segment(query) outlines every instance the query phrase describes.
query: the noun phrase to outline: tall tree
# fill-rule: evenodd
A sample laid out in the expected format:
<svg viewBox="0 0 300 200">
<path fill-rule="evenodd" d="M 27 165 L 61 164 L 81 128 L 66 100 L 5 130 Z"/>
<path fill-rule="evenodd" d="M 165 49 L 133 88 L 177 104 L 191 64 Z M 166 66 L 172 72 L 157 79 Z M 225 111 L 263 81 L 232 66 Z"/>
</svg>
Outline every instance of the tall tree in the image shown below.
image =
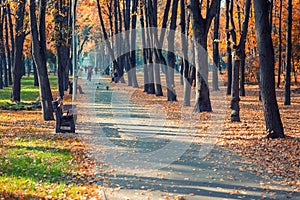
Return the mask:
<svg viewBox="0 0 300 200">
<path fill-rule="evenodd" d="M 12 14 L 11 11 L 10 4 L 7 4 L 7 11 L 9 27 L 10 36 L 11 48 L 11 54 L 10 52 L 11 58 L 11 69 L 9 71 L 9 84 L 12 85 L 12 66 L 14 62 L 15 45 L 15 41 L 13 27 L 12 16 L 11 18 Z"/>
<path fill-rule="evenodd" d="M 235 32 L 235 28 L 233 18 L 233 11 L 231 10 L 231 23 L 232 29 L 233 51 L 234 55 L 233 74 L 232 91 L 231 106 L 230 106 L 232 110 L 231 115 L 231 122 L 238 122 L 240 121 L 240 117 L 239 112 L 240 111 L 239 104 L 240 99 L 239 94 L 239 69 L 245 68 L 241 66 L 246 62 L 241 61 L 244 59 L 245 55 L 245 46 L 248 29 L 248 25 L 250 13 L 251 4 L 251 0 L 246 0 L 244 19 L 242 26 L 241 35 L 238 43 L 237 41 Z M 234 9 L 233 8 L 233 1 L 231 1 L 231 9 Z"/>
<path fill-rule="evenodd" d="M 30 29 L 31 33 L 33 58 L 36 65 L 39 83 L 39 89 L 41 104 L 42 104 L 43 118 L 45 120 L 53 120 L 54 118 L 53 114 L 52 101 L 52 95 L 49 81 L 48 76 L 46 64 L 46 35 L 45 28 L 46 22 L 45 24 L 46 8 L 47 0 L 41 0 L 39 6 L 38 19 L 37 21 L 36 14 L 36 5 L 35 0 L 30 0 L 30 10 L 29 14 L 30 22 Z"/>
<path fill-rule="evenodd" d="M 146 48 L 146 39 L 145 26 L 144 13 L 143 0 L 140 0 L 139 4 L 140 4 L 139 8 L 140 18 L 140 22 L 142 30 L 141 29 L 142 35 L 143 56 L 144 72 L 144 92 L 148 92 L 149 90 L 149 78 L 148 73 L 147 58 L 147 52 L 148 52 Z"/>
<path fill-rule="evenodd" d="M 69 37 L 70 27 L 68 21 L 69 16 L 70 14 L 69 10 L 70 6 L 65 5 L 65 3 L 63 0 L 59 0 L 59 1 L 54 2 L 55 12 L 54 16 L 55 18 L 55 26 L 56 52 L 57 62 L 58 84 L 58 88 L 60 97 L 63 98 L 64 96 L 64 91 L 67 89 L 68 85 L 68 69 L 70 61 L 69 55 L 70 49 L 68 44 L 70 36 Z"/>
<path fill-rule="evenodd" d="M 16 12 L 15 33 L 15 37 L 14 41 L 15 41 L 13 65 L 12 69 L 13 71 L 13 81 L 11 99 L 14 103 L 16 101 L 20 101 L 21 80 L 22 76 L 23 55 L 23 46 L 25 37 L 24 26 L 23 28 L 24 22 L 25 8 L 26 0 L 22 0 L 18 2 L 18 4 Z"/>
<path fill-rule="evenodd" d="M 178 0 L 173 0 L 172 9 L 172 13 L 170 25 L 170 29 L 171 31 L 168 36 L 168 51 L 167 55 L 168 61 L 168 66 L 166 69 L 167 97 L 168 101 L 175 101 L 177 100 L 175 88 L 174 75 L 175 60 L 174 47 L 175 37 L 174 33 L 176 28 L 176 24 L 178 5 Z"/>
<path fill-rule="evenodd" d="M 209 6 L 209 1 L 207 1 L 207 7 L 206 18 L 203 18 L 201 10 L 200 11 L 201 6 L 198 0 L 190 0 L 189 8 L 191 13 L 193 29 L 193 36 L 197 44 L 195 49 L 196 65 L 196 93 L 194 111 L 199 112 L 206 111 L 211 113 L 212 109 L 210 99 L 209 89 L 208 82 L 208 65 L 207 44 L 207 37 L 210 26 L 213 18 L 216 14 L 219 4 L 219 0 L 213 0 Z"/>
<path fill-rule="evenodd" d="M 4 27 L 6 13 L 5 15 L 5 10 L 2 5 L 0 8 L 3 12 L 1 14 L 0 18 L 1 22 L 0 27 L 0 48 L 1 70 L 1 77 L 3 82 L 1 83 L 3 88 L 8 86 L 8 81 L 7 70 L 5 50 Z M 0 5 L 1 5 L 2 2 L 3 1 L 0 1 Z M 2 79 L 2 73 L 4 77 Z"/>
<path fill-rule="evenodd" d="M 131 43 L 130 47 L 131 51 L 130 57 L 131 73 L 132 77 L 133 87 L 137 88 L 138 87 L 138 83 L 136 73 L 136 36 L 136 31 L 135 31 L 137 24 L 137 12 L 138 0 L 133 0 L 132 5 L 132 10 L 131 8 L 132 16 L 132 20 L 131 29 L 134 31 L 131 31 Z"/>
<path fill-rule="evenodd" d="M 230 0 L 226 0 L 226 27 L 225 25 L 226 33 L 226 38 L 227 56 L 227 95 L 229 95 L 231 94 L 232 84 L 232 53 L 230 37 L 230 35 L 231 37 L 229 28 L 230 24 Z"/>
<path fill-rule="evenodd" d="M 148 85 L 148 89 L 147 93 L 150 94 L 155 94 L 155 86 L 153 68 L 153 50 L 154 49 L 148 48 L 152 46 L 152 41 L 150 32 L 148 28 L 150 27 L 149 10 L 148 8 L 147 10 L 147 1 L 145 0 L 143 2 L 144 5 L 145 15 L 146 28 L 145 31 L 146 40 L 145 40 L 147 48 L 146 51 L 147 64 L 148 64 L 147 68 L 148 76 L 148 81 L 149 79 Z"/>
<path fill-rule="evenodd" d="M 15 44 L 14 33 L 13 26 L 11 8 L 10 10 L 10 6 L 9 2 L 6 6 L 7 14 L 7 21 L 9 29 L 10 43 L 11 45 L 9 54 L 10 58 L 10 62 L 8 66 L 8 81 L 9 85 L 12 85 L 12 66 L 14 62 Z"/>
<path fill-rule="evenodd" d="M 8 15 L 7 9 L 6 5 L 4 10 L 5 12 L 4 23 L 5 21 L 5 42 L 6 64 L 6 68 L 7 68 L 5 76 L 6 80 L 5 81 L 5 85 L 6 87 L 11 84 L 10 83 L 9 81 L 10 79 L 9 75 L 11 74 L 11 53 L 9 41 L 9 28 Z"/>
<path fill-rule="evenodd" d="M 110 42 L 109 42 L 107 33 L 102 14 L 100 0 L 97 0 L 98 16 L 100 20 L 100 23 L 103 34 L 104 39 L 106 47 L 107 47 L 108 51 L 108 52 L 113 63 L 113 65 L 118 71 L 119 72 L 120 70 L 118 64 L 118 62 L 116 61 L 114 53 Z M 119 73 L 119 75 L 120 75 L 122 76 L 123 75 Z"/>
<path fill-rule="evenodd" d="M 262 103 L 264 111 L 264 115 L 266 124 L 266 128 L 269 134 L 266 136 L 269 138 L 280 138 L 284 137 L 284 133 L 283 126 L 281 120 L 278 106 L 276 98 L 275 88 L 274 65 L 274 52 L 271 34 L 270 24 L 269 17 L 269 0 L 254 0 L 256 32 L 260 65 L 259 69 L 260 71 L 260 84 Z"/>
<path fill-rule="evenodd" d="M 213 68 L 213 90 L 215 91 L 219 90 L 218 81 L 218 71 L 220 63 L 219 52 L 219 35 L 220 17 L 220 6 L 219 4 L 217 11 L 214 21 L 214 32 L 213 49 L 213 59 L 214 63 Z M 220 2 L 219 3 L 220 5 Z"/>
<path fill-rule="evenodd" d="M 131 68 L 130 55 L 130 50 L 129 52 L 132 41 L 128 38 L 130 38 L 130 31 L 129 33 L 130 25 L 130 14 L 131 16 L 130 7 L 131 1 L 129 0 L 127 0 L 123 2 L 126 5 L 123 5 L 124 7 L 123 11 L 124 15 L 125 36 L 125 40 L 123 45 L 126 45 L 125 48 L 126 49 L 129 51 L 124 55 L 125 61 L 125 70 L 127 71 L 128 85 L 128 86 L 132 86 L 133 84 L 133 80 Z"/>
<path fill-rule="evenodd" d="M 3 38 L 3 29 L 2 16 L 2 10 L 0 6 L 0 88 L 1 89 L 3 89 L 3 61 L 2 63 L 3 57 L 2 58 L 3 54 L 3 48 L 2 48 L 4 44 L 3 43 L 3 39 L 2 40 L 1 38 Z M 1 3 L 3 2 L 0 0 L 0 4 Z"/>
<path fill-rule="evenodd" d="M 188 51 L 187 51 L 189 43 L 188 42 L 188 26 L 185 26 L 189 23 L 187 19 L 186 21 L 186 11 L 185 6 L 186 8 L 185 1 L 186 0 L 180 0 L 180 19 L 181 33 L 182 53 L 183 57 L 182 58 L 183 78 L 184 91 L 183 104 L 185 106 L 190 106 L 190 102 L 191 88 L 192 80 L 190 76 L 190 68 L 191 70 L 188 60 Z"/>
<path fill-rule="evenodd" d="M 284 101 L 284 105 L 290 105 L 291 103 L 291 93 L 290 89 L 291 77 L 291 64 L 292 58 L 291 60 L 292 52 L 292 21 L 293 13 L 292 15 L 293 10 L 292 5 L 292 0 L 288 0 L 288 24 L 287 28 L 286 53 L 286 67 L 285 82 Z"/>
<path fill-rule="evenodd" d="M 277 88 L 281 87 L 280 86 L 281 78 L 282 59 L 282 5 L 283 7 L 282 2 L 282 0 L 280 0 L 279 11 L 279 28 L 278 33 L 279 31 L 278 35 L 279 33 L 278 38 L 279 38 L 278 55 L 278 65 L 277 82 Z"/>
<path fill-rule="evenodd" d="M 163 96 L 163 93 L 161 84 L 160 69 L 160 65 L 163 61 L 162 62 L 161 57 L 159 54 L 159 50 L 160 44 L 158 38 L 158 33 L 156 28 L 158 27 L 157 10 L 157 0 L 147 0 L 147 8 L 149 21 L 149 25 L 152 27 L 154 27 L 154 29 L 150 29 L 151 33 L 152 42 L 152 46 L 155 47 L 152 52 L 153 54 L 154 61 L 153 70 L 154 80 L 155 92 L 156 96 Z"/>
</svg>

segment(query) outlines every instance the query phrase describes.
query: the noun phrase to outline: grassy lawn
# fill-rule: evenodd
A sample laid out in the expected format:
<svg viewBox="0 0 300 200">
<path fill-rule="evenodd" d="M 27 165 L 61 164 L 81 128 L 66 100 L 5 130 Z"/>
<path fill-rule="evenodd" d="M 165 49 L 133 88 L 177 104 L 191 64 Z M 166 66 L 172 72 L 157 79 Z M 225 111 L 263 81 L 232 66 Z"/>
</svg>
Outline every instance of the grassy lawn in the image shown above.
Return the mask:
<svg viewBox="0 0 300 200">
<path fill-rule="evenodd" d="M 41 140 L 36 141 L 32 138 L 21 139 L 16 138 L 8 144 L 6 144 L 4 148 L 5 154 L 0 159 L 0 170 L 1 168 L 0 184 L 5 187 L 5 192 L 10 193 L 14 193 L 17 191 L 22 191 L 28 195 L 32 196 L 36 195 L 41 196 L 49 195 L 55 197 L 59 195 L 65 187 L 65 182 L 61 180 L 62 175 L 70 171 L 70 167 L 67 162 L 72 159 L 69 151 L 57 148 L 55 146 L 57 142 L 53 141 Z M 54 187 L 50 192 L 46 189 L 50 187 Z"/>
<path fill-rule="evenodd" d="M 98 187 L 96 178 L 93 172 L 91 163 L 88 164 L 89 167 L 82 167 L 85 163 L 85 156 L 84 147 L 79 139 L 73 134 L 53 134 L 55 123 L 54 121 L 43 121 L 41 115 L 41 111 L 37 110 L 33 111 L 0 111 L 0 199 L 32 199 L 36 198 L 40 199 L 89 199 L 89 197 L 96 195 Z"/>
<path fill-rule="evenodd" d="M 31 102 L 36 101 L 39 96 L 39 88 L 35 86 L 34 85 L 34 81 L 33 77 L 30 77 L 24 76 L 21 81 L 21 101 L 24 102 Z M 12 92 L 11 86 L 10 86 L 3 89 L 0 89 L 0 104 L 2 104 L 11 103 L 10 99 L 11 95 L 11 90 Z M 51 90 L 57 90 L 57 76 L 49 76 L 50 86 L 51 86 Z"/>
<path fill-rule="evenodd" d="M 0 147 L 0 198 L 12 198 L 21 197 L 26 199 L 37 198 L 81 199 L 84 194 L 86 194 L 86 188 L 82 188 L 84 178 L 79 175 L 75 157 L 71 152 L 71 146 L 81 145 L 78 141 L 75 140 L 71 141 L 70 138 L 62 137 L 55 137 L 47 135 L 30 133 L 22 134 L 19 133 L 17 137 L 12 138 L 0 132 L 2 139 L 2 144 Z"/>
<path fill-rule="evenodd" d="M 6 105 L 10 102 L 11 87 L 0 90 L 0 199 L 89 199 L 97 194 L 98 190 L 97 181 L 90 168 L 86 167 L 82 170 L 82 165 L 85 165 L 84 152 L 85 148 L 75 134 L 54 134 L 55 121 L 43 121 L 42 117 L 42 113 L 40 109 L 34 110 L 1 110 L 1 105 Z M 27 103 L 32 102 L 36 102 L 39 95 L 39 91 L 38 87 L 33 86 L 33 77 L 24 77 L 22 80 L 21 101 Z M 52 92 L 57 92 L 57 77 L 49 76 Z M 92 167 L 89 162 L 89 166 Z"/>
</svg>

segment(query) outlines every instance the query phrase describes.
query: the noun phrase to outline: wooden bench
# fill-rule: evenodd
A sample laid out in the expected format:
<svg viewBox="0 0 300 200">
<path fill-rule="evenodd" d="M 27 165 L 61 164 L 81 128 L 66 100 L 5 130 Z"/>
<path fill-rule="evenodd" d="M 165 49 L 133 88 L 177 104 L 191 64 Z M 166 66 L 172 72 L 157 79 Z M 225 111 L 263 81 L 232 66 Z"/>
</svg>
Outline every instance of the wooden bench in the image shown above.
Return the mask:
<svg viewBox="0 0 300 200">
<path fill-rule="evenodd" d="M 62 100 L 59 98 L 54 101 L 52 101 L 53 110 L 54 110 L 56 117 L 56 125 L 55 132 L 58 133 L 63 133 L 68 132 L 75 133 L 75 124 L 77 116 L 77 114 L 76 105 L 72 104 L 68 104 L 64 105 L 63 104 Z M 62 129 L 62 127 L 69 127 L 69 129 Z"/>
</svg>

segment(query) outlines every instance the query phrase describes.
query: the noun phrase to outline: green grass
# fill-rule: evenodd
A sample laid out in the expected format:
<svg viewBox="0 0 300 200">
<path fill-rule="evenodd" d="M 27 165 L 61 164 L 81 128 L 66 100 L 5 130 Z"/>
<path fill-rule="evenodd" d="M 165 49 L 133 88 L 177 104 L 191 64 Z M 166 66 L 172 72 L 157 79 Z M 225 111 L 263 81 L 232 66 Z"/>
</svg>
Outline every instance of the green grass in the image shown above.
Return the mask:
<svg viewBox="0 0 300 200">
<path fill-rule="evenodd" d="M 39 96 L 39 87 L 34 86 L 34 78 L 32 77 L 26 77 L 24 76 L 21 80 L 21 101 L 24 102 L 33 102 L 37 100 Z M 10 86 L 3 89 L 0 89 L 0 106 L 1 104 L 3 105 L 7 103 L 10 103 L 11 91 L 12 91 L 11 86 Z M 51 86 L 51 90 L 57 90 L 57 76 L 49 76 L 50 86 Z"/>
<path fill-rule="evenodd" d="M 1 190 L 11 194 L 17 195 L 18 192 L 34 197 L 37 196 L 41 197 L 46 196 L 51 196 L 54 198 L 59 198 L 61 194 L 65 194 L 74 195 L 74 191 L 78 190 L 78 186 L 74 184 L 68 184 L 66 176 L 72 176 L 72 175 L 70 162 L 75 159 L 71 154 L 69 149 L 64 148 L 61 143 L 63 141 L 55 141 L 55 139 L 48 138 L 40 139 L 27 137 L 25 138 L 16 138 L 7 144 L 3 145 L 2 148 L 3 154 L 0 154 L 0 198 L 1 196 Z"/>
</svg>

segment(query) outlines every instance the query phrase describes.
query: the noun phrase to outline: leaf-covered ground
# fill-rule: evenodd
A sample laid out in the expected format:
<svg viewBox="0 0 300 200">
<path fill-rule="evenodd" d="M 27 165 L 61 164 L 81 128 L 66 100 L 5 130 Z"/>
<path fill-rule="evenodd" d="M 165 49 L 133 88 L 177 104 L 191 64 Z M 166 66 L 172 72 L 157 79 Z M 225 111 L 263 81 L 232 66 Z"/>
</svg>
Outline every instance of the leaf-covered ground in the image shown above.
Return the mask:
<svg viewBox="0 0 300 200">
<path fill-rule="evenodd" d="M 41 111 L 37 110 L 31 111 L 12 111 L 0 110 L 0 135 L 1 139 L 0 144 L 0 199 L 30 199 L 34 198 L 45 199 L 91 199 L 89 198 L 100 199 L 97 193 L 98 191 L 97 180 L 93 173 L 93 161 L 87 157 L 84 151 L 85 147 L 75 134 L 54 134 L 55 121 L 47 122 L 43 121 Z"/>
<path fill-rule="evenodd" d="M 283 106 L 282 103 L 283 90 L 278 90 L 278 97 L 282 119 L 285 127 L 286 138 L 269 140 L 265 139 L 266 133 L 261 103 L 258 99 L 258 87 L 250 85 L 246 86 L 247 96 L 241 98 L 240 107 L 241 105 L 241 123 L 230 123 L 230 97 L 222 96 L 222 92 L 211 92 L 214 113 L 196 113 L 190 112 L 193 107 L 183 107 L 180 105 L 182 89 L 177 84 L 176 91 L 178 95 L 179 102 L 166 102 L 166 91 L 163 87 L 164 96 L 160 97 L 144 93 L 142 88 L 132 88 L 123 84 L 119 85 L 111 84 L 109 90 L 114 94 L 114 98 L 122 96 L 120 91 L 128 92 L 130 98 L 130 102 L 125 102 L 125 106 L 129 103 L 130 107 L 139 108 L 143 108 L 145 114 L 152 108 L 153 117 L 161 113 L 166 114 L 167 124 L 163 125 L 168 127 L 181 125 L 182 121 L 182 114 L 184 113 L 195 120 L 194 128 L 199 132 L 199 138 L 208 138 L 209 128 L 214 122 L 222 123 L 222 130 L 218 137 L 215 149 L 222 149 L 219 153 L 213 152 L 206 157 L 201 163 L 208 161 L 213 170 L 212 176 L 209 172 L 209 168 L 199 173 L 208 175 L 197 180 L 205 182 L 205 178 L 209 178 L 222 185 L 215 188 L 222 190 L 225 199 L 226 194 L 234 195 L 229 198 L 251 198 L 251 190 L 243 188 L 245 182 L 255 180 L 257 188 L 262 188 L 268 195 L 268 199 L 279 198 L 297 198 L 294 196 L 299 196 L 300 189 L 299 184 L 299 137 L 299 111 L 300 107 L 299 94 L 292 94 L 292 106 Z M 107 182 L 103 182 L 106 186 L 103 190 L 112 196 L 125 194 L 130 195 L 135 195 L 134 191 L 138 192 L 141 187 L 145 188 L 140 195 L 149 195 L 153 194 L 153 190 L 160 191 L 161 199 L 172 199 L 176 197 L 169 193 L 170 189 L 160 190 L 158 185 L 152 185 L 145 181 L 141 181 L 137 176 L 127 183 L 118 176 L 114 176 L 114 172 L 107 171 Z M 110 114 L 117 110 L 111 110 L 114 106 L 119 107 L 118 101 L 113 104 L 106 104 L 111 101 L 108 96 L 100 100 L 99 113 L 103 127 L 108 126 L 114 126 L 110 123 L 115 123 L 117 128 L 122 126 L 123 122 L 112 120 Z M 221 122 L 222 117 L 216 119 L 220 120 L 215 122 L 213 116 L 220 111 L 225 111 L 225 120 Z M 182 161 L 185 167 L 189 167 L 191 163 L 187 163 L 194 154 L 188 154 Z M 107 92 L 104 86 L 99 85 L 100 89 L 99 93 L 105 95 Z M 191 192 L 192 195 L 201 195 L 205 190 L 199 191 L 195 189 L 195 192 Z M 239 177 L 240 174 L 247 174 L 251 174 L 251 180 L 246 177 Z M 122 138 L 116 136 L 119 141 L 126 143 L 126 137 Z M 190 199 L 189 193 L 184 193 L 182 198 Z M 279 191 L 288 191 L 282 196 L 278 196 Z M 230 184 L 235 189 L 227 191 Z M 133 112 L 133 118 L 138 117 L 137 113 Z M 230 168 L 229 165 L 234 165 L 238 168 Z M 261 198 L 264 199 L 264 192 L 261 192 Z M 171 176 L 165 180 L 173 180 Z M 218 175 L 222 176 L 218 178 L 213 176 Z M 156 180 L 155 176 L 149 179 Z M 171 187 L 180 187 L 175 184 Z M 227 180 L 229 184 L 223 185 Z M 149 187 L 151 192 L 148 192 L 147 187 Z M 232 155 L 226 155 L 225 151 Z M 233 173 L 233 175 L 229 175 L 225 173 Z M 163 186 L 165 178 L 161 182 Z M 259 198 L 259 196 L 255 196 L 254 199 Z M 219 108 L 214 105 L 221 105 Z M 240 155 L 235 158 L 235 154 Z M 236 173 L 231 171 L 236 169 Z M 98 96 L 94 97 L 97 101 Z M 191 106 L 194 103 L 192 99 Z M 207 184 L 211 182 L 208 179 Z M 210 194 L 204 194 L 206 197 Z"/>
<path fill-rule="evenodd" d="M 283 89 L 277 89 L 277 96 L 282 120 L 284 127 L 286 138 L 282 139 L 266 139 L 267 131 L 266 133 L 262 104 L 258 99 L 258 86 L 250 85 L 246 85 L 246 97 L 241 97 L 240 106 L 240 111 L 241 123 L 230 123 L 230 109 L 229 107 L 230 97 L 227 97 L 227 101 L 223 100 L 226 110 L 226 116 L 222 130 L 222 134 L 218 136 L 218 140 L 217 145 L 219 145 L 227 147 L 237 154 L 244 158 L 244 163 L 253 163 L 257 165 L 256 167 L 246 167 L 240 170 L 249 170 L 259 175 L 267 172 L 269 180 L 275 180 L 284 185 L 291 186 L 295 192 L 300 192 L 300 103 L 300 94 L 296 94 L 292 93 L 292 105 L 286 106 L 283 105 Z M 137 89 L 132 99 L 139 102 L 145 106 L 156 104 L 158 102 L 163 105 L 165 109 L 169 111 L 169 118 L 178 119 L 180 116 L 180 106 L 176 103 L 170 103 L 165 101 L 165 97 L 154 97 L 143 93 L 142 89 Z M 206 122 L 211 119 L 208 113 L 198 114 L 200 124 L 197 124 L 198 128 L 205 130 Z"/>
<path fill-rule="evenodd" d="M 99 198 L 97 181 L 105 182 L 102 177 L 97 177 L 94 170 L 95 162 L 83 143 L 75 134 L 54 134 L 55 121 L 45 122 L 41 119 L 41 111 L 37 110 L 29 111 L 0 111 L 0 135 L 1 139 L 0 146 L 0 198 L 9 199 L 19 198 L 24 199 L 36 198 L 53 199 L 95 199 Z M 277 181 L 292 188 L 294 192 L 300 192 L 300 176 L 299 172 L 300 160 L 300 94 L 292 94 L 292 106 L 283 106 L 283 90 L 278 90 L 278 97 L 281 115 L 285 130 L 286 138 L 269 140 L 265 139 L 266 135 L 262 107 L 257 97 L 258 93 L 257 86 L 246 86 L 247 96 L 241 98 L 241 123 L 229 123 L 229 105 L 227 105 L 227 115 L 217 145 L 225 146 L 244 158 L 243 163 L 256 163 L 256 168 L 251 165 L 246 165 L 240 169 L 254 172 L 258 175 L 267 173 L 271 181 Z M 146 95 L 139 87 L 132 96 L 133 100 L 146 106 L 160 102 L 169 112 L 167 117 L 172 118 L 176 124 L 180 115 L 176 112 L 179 108 L 178 103 L 169 103 L 165 101 L 165 97 L 156 97 L 152 95 Z M 209 120 L 210 116 L 206 113 L 199 116 L 202 121 Z M 206 130 L 205 123 L 196 125 Z M 69 96 L 66 100 L 70 100 Z"/>
<path fill-rule="evenodd" d="M 265 139 L 266 134 L 262 105 L 260 101 L 258 101 L 258 86 L 247 86 L 247 90 L 246 97 L 241 97 L 241 109 L 240 113 L 242 121 L 241 123 L 231 123 L 226 121 L 220 143 L 226 145 L 235 152 L 245 158 L 249 162 L 254 163 L 260 168 L 256 169 L 250 169 L 259 174 L 263 171 L 268 173 L 271 178 L 275 179 L 278 177 L 283 178 L 282 182 L 283 184 L 292 186 L 296 191 L 300 192 L 300 110 L 300 94 L 296 94 L 292 93 L 291 105 L 287 106 L 283 106 L 283 89 L 277 89 L 277 96 L 281 117 L 285 132 L 286 138 L 282 139 Z"/>
</svg>

